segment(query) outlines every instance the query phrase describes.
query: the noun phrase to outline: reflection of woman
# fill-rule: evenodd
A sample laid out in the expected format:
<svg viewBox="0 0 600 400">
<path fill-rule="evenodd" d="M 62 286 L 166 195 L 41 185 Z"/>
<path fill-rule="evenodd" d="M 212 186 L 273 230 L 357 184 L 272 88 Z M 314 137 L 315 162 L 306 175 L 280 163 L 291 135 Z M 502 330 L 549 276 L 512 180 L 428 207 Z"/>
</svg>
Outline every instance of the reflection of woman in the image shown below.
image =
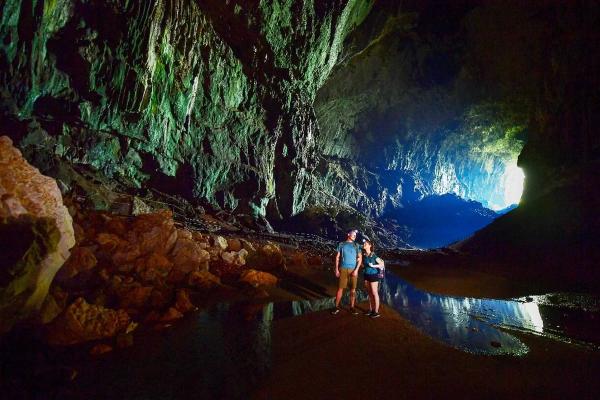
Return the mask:
<svg viewBox="0 0 600 400">
<path fill-rule="evenodd" d="M 380 276 L 384 268 L 384 261 L 373 252 L 374 248 L 373 244 L 368 240 L 364 240 L 363 248 L 365 251 L 365 256 L 363 257 L 364 271 L 364 279 L 369 298 L 369 312 L 366 314 L 372 318 L 377 318 L 381 316 L 378 312 L 380 304 L 378 290 L 378 286 L 381 279 Z"/>
</svg>

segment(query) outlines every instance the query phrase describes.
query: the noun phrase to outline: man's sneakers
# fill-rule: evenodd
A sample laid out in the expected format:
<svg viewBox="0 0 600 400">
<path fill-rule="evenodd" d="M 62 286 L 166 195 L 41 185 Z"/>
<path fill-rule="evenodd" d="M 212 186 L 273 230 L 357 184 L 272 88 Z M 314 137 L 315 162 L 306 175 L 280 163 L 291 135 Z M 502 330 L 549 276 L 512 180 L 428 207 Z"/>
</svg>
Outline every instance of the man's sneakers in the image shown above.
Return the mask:
<svg viewBox="0 0 600 400">
<path fill-rule="evenodd" d="M 336 315 L 340 313 L 340 308 L 337 307 L 335 308 L 330 312 L 332 315 Z"/>
<path fill-rule="evenodd" d="M 368 311 L 364 311 L 363 313 L 364 315 L 369 316 L 373 313 L 373 311 L 369 309 Z"/>
<path fill-rule="evenodd" d="M 351 312 L 352 315 L 359 315 L 359 311 L 356 308 L 352 307 L 350 312 Z"/>
</svg>

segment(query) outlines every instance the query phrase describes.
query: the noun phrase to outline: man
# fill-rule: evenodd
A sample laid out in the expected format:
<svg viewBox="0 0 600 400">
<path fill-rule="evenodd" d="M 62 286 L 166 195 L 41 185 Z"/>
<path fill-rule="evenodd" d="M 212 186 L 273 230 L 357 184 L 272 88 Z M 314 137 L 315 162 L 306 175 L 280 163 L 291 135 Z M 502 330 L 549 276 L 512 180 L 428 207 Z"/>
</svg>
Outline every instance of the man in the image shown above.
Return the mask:
<svg viewBox="0 0 600 400">
<path fill-rule="evenodd" d="M 348 287 L 348 281 L 350 281 L 350 297 L 351 311 L 353 315 L 359 314 L 355 308 L 356 290 L 358 273 L 362 260 L 362 255 L 359 247 L 355 242 L 357 230 L 350 230 L 347 234 L 346 241 L 339 243 L 336 256 L 335 265 L 335 274 L 338 279 L 338 288 L 336 296 L 335 308 L 331 313 L 336 316 L 340 311 L 340 304 L 344 289 Z"/>
</svg>

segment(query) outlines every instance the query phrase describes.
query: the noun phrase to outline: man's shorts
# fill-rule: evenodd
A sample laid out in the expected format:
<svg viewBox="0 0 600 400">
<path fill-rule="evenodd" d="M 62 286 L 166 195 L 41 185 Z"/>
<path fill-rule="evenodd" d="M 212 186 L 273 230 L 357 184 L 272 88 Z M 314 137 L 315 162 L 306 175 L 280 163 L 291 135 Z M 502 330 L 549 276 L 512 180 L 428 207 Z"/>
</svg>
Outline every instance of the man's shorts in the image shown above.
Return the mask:
<svg viewBox="0 0 600 400">
<path fill-rule="evenodd" d="M 356 289 L 357 287 L 357 276 L 351 276 L 351 274 L 354 269 L 346 268 L 340 268 L 340 273 L 338 285 L 338 288 L 343 289 L 347 288 L 349 279 L 350 281 L 350 285 L 351 289 Z"/>
</svg>

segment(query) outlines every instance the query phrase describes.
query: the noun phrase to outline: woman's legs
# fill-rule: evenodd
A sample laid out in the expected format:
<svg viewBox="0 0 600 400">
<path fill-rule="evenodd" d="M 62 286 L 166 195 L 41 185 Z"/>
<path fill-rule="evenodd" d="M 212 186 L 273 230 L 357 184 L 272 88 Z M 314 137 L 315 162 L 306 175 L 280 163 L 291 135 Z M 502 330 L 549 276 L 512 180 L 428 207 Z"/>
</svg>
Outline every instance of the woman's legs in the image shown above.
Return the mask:
<svg viewBox="0 0 600 400">
<path fill-rule="evenodd" d="M 370 295 L 370 299 L 373 298 L 372 310 L 377 313 L 378 313 L 380 302 L 378 291 L 378 281 L 374 281 L 376 282 L 369 282 L 369 286 L 370 290 L 369 289 Z"/>
<path fill-rule="evenodd" d="M 370 312 L 374 310 L 374 300 L 373 295 L 371 291 L 370 282 L 369 283 L 366 279 L 364 282 L 365 288 L 367 292 L 369 301 L 369 310 Z"/>
</svg>

